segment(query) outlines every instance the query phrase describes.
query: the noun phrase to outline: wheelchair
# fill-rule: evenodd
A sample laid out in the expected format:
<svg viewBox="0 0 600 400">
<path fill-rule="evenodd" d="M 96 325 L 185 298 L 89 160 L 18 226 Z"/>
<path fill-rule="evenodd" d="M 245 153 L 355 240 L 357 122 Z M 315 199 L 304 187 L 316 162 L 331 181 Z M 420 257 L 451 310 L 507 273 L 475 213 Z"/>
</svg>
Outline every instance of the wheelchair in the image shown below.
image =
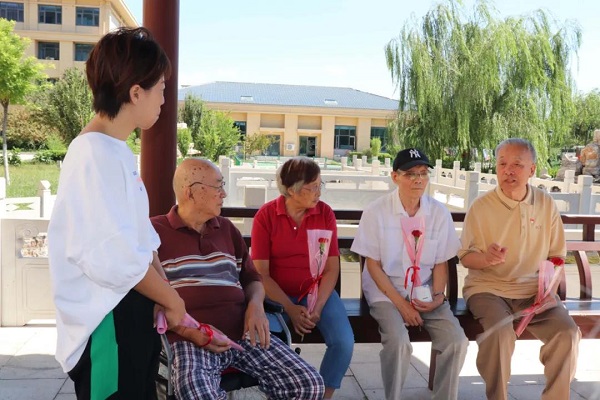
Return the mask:
<svg viewBox="0 0 600 400">
<path fill-rule="evenodd" d="M 160 356 L 160 364 L 156 382 L 158 400 L 176 400 L 171 380 L 171 368 L 173 356 L 166 334 L 161 335 L 162 349 Z M 221 378 L 220 387 L 229 394 L 241 389 L 249 388 L 258 385 L 258 381 L 254 378 L 233 368 L 229 368 L 222 372 Z M 282 305 L 265 298 L 264 305 L 265 313 L 270 317 L 269 319 L 275 318 L 282 330 L 280 331 L 271 331 L 271 334 L 277 336 L 285 343 L 291 346 L 291 334 L 283 316 L 284 309 Z M 299 354 L 298 348 L 295 352 Z"/>
</svg>

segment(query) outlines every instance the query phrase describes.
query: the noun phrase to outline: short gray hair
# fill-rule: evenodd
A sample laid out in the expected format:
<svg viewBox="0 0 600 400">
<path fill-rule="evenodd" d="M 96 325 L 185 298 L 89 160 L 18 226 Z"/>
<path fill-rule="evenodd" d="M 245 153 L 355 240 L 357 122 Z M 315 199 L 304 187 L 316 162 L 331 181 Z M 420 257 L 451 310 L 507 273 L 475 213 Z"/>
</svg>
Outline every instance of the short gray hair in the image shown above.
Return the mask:
<svg viewBox="0 0 600 400">
<path fill-rule="evenodd" d="M 533 163 L 535 164 L 537 160 L 537 156 L 536 151 L 531 142 L 525 139 L 521 138 L 510 138 L 503 141 L 496 146 L 494 154 L 497 159 L 499 150 L 505 146 L 510 145 L 518 146 L 527 149 L 530 153 L 532 157 Z"/>
</svg>

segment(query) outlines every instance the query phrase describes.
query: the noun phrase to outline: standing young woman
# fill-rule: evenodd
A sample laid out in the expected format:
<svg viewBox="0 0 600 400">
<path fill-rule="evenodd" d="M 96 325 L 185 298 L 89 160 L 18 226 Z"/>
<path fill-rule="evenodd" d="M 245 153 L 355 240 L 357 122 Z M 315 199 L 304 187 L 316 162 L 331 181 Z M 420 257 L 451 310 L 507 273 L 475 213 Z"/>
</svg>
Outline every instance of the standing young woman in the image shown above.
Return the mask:
<svg viewBox="0 0 600 400">
<path fill-rule="evenodd" d="M 73 381 L 78 399 L 155 399 L 156 393 L 154 381 L 160 349 L 160 340 L 153 327 L 155 302 L 163 307 L 170 326 L 178 325 L 185 313 L 184 303 L 174 289 L 166 282 L 156 252 L 160 242 L 149 220 L 148 196 L 137 169 L 136 160 L 125 141 L 136 127 L 148 129 L 157 121 L 163 102 L 164 81 L 170 72 L 170 62 L 162 49 L 145 28 L 121 28 L 104 36 L 93 49 L 86 64 L 87 79 L 92 91 L 95 116 L 70 145 L 61 170 L 57 197 L 48 231 L 50 270 L 53 284 L 58 336 L 56 358 Z"/>
</svg>

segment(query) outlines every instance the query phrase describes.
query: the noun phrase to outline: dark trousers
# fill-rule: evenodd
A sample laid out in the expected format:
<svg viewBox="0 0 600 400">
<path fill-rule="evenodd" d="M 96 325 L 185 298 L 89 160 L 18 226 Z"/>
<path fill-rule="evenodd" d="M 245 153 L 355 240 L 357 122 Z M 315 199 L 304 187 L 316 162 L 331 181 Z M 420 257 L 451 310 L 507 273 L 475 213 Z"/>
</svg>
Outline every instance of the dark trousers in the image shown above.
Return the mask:
<svg viewBox="0 0 600 400">
<path fill-rule="evenodd" d="M 153 326 L 153 314 L 154 302 L 132 289 L 107 316 L 91 335 L 82 356 L 76 365 L 68 374 L 74 383 L 77 400 L 156 400 L 155 380 L 158 368 L 158 359 L 161 347 L 160 338 Z"/>
</svg>

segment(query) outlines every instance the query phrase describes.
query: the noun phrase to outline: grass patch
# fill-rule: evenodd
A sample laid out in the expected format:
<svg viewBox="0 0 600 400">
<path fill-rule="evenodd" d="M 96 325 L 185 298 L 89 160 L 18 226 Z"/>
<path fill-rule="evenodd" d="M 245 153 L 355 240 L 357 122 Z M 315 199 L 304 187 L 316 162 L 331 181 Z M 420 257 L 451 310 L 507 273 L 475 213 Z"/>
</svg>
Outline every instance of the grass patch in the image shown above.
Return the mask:
<svg viewBox="0 0 600 400">
<path fill-rule="evenodd" d="M 29 162 L 24 162 L 19 166 L 13 166 L 9 165 L 9 172 L 11 184 L 7 185 L 6 192 L 7 198 L 18 197 L 36 197 L 40 180 L 48 180 L 51 185 L 50 189 L 52 194 L 56 194 L 60 170 L 57 164 L 44 164 Z M 0 166 L 0 177 L 4 177 L 4 168 Z"/>
</svg>

